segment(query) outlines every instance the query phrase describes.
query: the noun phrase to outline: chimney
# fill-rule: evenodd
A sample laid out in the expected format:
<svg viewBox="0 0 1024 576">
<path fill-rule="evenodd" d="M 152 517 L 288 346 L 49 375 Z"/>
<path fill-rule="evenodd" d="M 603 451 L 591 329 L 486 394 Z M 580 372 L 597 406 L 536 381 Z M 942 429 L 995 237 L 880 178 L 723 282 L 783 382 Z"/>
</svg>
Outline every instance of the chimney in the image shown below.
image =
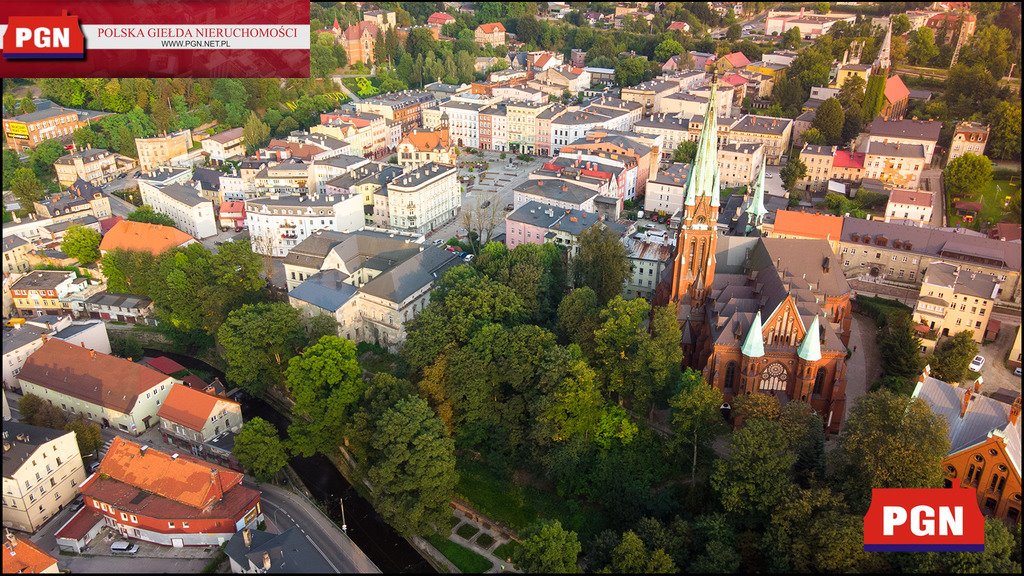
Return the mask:
<svg viewBox="0 0 1024 576">
<path fill-rule="evenodd" d="M 964 392 L 962 399 L 962 404 L 960 412 L 960 417 L 963 418 L 967 411 L 970 401 L 972 397 L 972 388 L 967 388 Z"/>
<path fill-rule="evenodd" d="M 982 388 L 983 379 L 980 375 L 975 381 L 973 384 L 973 391 L 976 395 L 980 393 Z"/>
<path fill-rule="evenodd" d="M 247 549 L 251 547 L 251 533 L 249 528 L 244 528 L 242 531 L 242 535 L 244 544 Z"/>
<path fill-rule="evenodd" d="M 144 456 L 147 450 L 148 450 L 148 446 L 146 445 L 141 445 L 140 448 L 140 456 Z"/>
<path fill-rule="evenodd" d="M 263 555 L 263 567 L 265 571 L 269 571 L 271 567 L 271 558 L 269 552 L 265 551 Z"/>
<path fill-rule="evenodd" d="M 1008 416 L 1008 420 L 1011 425 L 1016 425 L 1019 420 L 1021 410 L 1022 400 L 1021 395 L 1018 395 L 1011 406 Z"/>
<path fill-rule="evenodd" d="M 96 357 L 96 351 L 94 350 L 89 350 L 89 354 L 91 359 L 95 359 Z"/>
</svg>

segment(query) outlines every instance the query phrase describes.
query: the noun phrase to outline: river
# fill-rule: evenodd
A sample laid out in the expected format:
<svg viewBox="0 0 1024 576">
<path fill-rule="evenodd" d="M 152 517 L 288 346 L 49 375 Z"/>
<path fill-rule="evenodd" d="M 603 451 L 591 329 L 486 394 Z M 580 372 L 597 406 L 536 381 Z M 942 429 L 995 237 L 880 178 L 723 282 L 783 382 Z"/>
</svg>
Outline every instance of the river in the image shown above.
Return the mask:
<svg viewBox="0 0 1024 576">
<path fill-rule="evenodd" d="M 309 458 L 293 456 L 289 463 L 315 498 L 329 510 L 331 519 L 340 527 L 342 522 L 339 498 L 344 498 L 347 533 L 356 545 L 385 573 L 437 573 L 413 546 L 384 521 L 368 502 L 357 493 L 329 459 L 319 454 Z M 282 434 L 287 430 L 288 419 L 261 399 L 243 393 L 240 400 L 245 418 L 260 417 L 275 425 Z M 148 348 L 143 351 L 148 356 L 166 356 L 189 368 L 194 368 L 208 372 L 227 382 L 222 372 L 202 361 L 191 357 Z"/>
</svg>

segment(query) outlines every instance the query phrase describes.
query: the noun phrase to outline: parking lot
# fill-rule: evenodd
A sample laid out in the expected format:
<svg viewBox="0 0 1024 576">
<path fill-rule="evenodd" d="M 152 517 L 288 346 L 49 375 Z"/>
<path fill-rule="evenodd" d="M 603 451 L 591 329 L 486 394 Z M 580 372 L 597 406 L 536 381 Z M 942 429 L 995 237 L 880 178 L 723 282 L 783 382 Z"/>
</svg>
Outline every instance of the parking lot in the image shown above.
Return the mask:
<svg viewBox="0 0 1024 576">
<path fill-rule="evenodd" d="M 983 379 L 983 390 L 988 393 L 993 392 L 1001 388 L 1021 393 L 1021 377 L 1015 376 L 1012 369 L 1006 364 L 1007 355 L 1016 335 L 1017 326 L 1003 323 L 999 336 L 995 342 L 982 345 L 979 353 L 986 359 L 981 371 Z"/>
</svg>

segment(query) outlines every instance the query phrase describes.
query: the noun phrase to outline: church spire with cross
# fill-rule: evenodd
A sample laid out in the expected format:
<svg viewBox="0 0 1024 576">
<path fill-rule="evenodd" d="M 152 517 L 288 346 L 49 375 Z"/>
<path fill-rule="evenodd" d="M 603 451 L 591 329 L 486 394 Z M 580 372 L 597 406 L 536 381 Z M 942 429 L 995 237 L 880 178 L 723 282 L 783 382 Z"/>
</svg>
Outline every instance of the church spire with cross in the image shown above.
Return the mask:
<svg viewBox="0 0 1024 576">
<path fill-rule="evenodd" d="M 765 174 L 766 170 L 766 158 L 763 158 L 759 177 L 749 204 L 746 209 L 748 217 L 748 225 L 746 230 L 748 233 L 755 229 L 759 230 L 767 214 L 767 210 L 764 203 Z"/>
</svg>

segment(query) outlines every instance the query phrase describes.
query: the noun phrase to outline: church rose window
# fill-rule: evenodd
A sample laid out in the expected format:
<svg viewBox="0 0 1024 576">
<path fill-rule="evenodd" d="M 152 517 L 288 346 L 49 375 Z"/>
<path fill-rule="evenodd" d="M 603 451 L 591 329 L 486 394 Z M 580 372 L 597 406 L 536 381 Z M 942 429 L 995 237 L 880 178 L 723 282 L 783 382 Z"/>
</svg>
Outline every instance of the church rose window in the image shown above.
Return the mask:
<svg viewBox="0 0 1024 576">
<path fill-rule="evenodd" d="M 760 389 L 769 391 L 780 390 L 785 390 L 787 385 L 787 371 L 781 363 L 776 362 L 771 364 L 762 372 L 761 377 Z"/>
</svg>

